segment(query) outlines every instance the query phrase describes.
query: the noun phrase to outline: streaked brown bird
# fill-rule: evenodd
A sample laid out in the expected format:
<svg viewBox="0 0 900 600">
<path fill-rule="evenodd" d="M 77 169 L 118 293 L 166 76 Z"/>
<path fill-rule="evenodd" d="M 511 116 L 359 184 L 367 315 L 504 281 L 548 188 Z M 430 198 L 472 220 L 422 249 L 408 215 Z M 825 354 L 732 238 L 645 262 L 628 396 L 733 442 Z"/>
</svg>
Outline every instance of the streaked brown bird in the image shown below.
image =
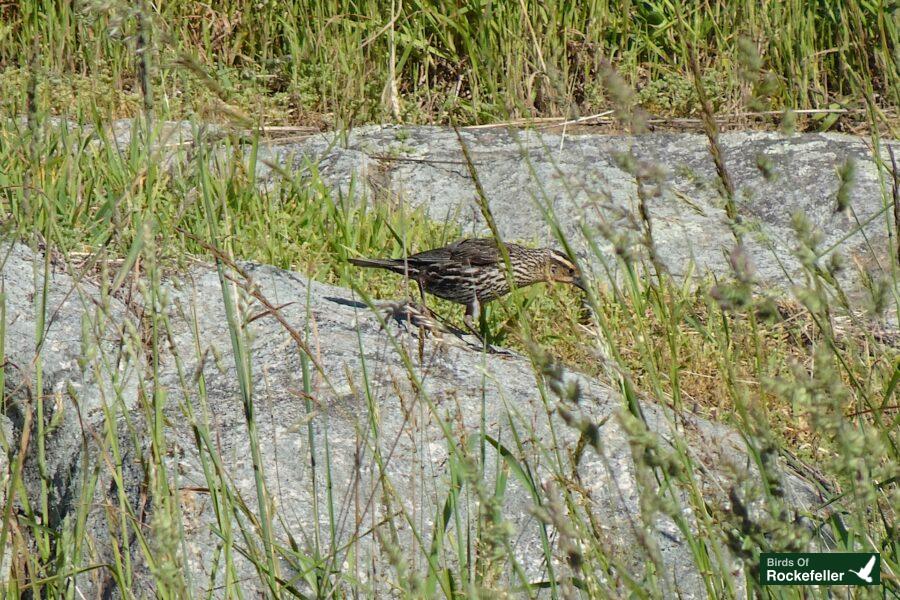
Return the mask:
<svg viewBox="0 0 900 600">
<path fill-rule="evenodd" d="M 496 240 L 488 238 L 462 240 L 443 247 L 422 252 L 401 259 L 381 259 L 351 258 L 350 263 L 363 267 L 382 268 L 404 276 L 417 283 L 424 303 L 425 293 L 466 306 L 464 323 L 479 339 L 484 340 L 476 327 L 482 305 L 509 293 L 510 287 L 504 261 Z M 577 266 L 563 253 L 549 248 L 532 249 L 506 242 L 513 279 L 517 287 L 524 287 L 541 282 L 562 282 L 586 289 Z"/>
</svg>

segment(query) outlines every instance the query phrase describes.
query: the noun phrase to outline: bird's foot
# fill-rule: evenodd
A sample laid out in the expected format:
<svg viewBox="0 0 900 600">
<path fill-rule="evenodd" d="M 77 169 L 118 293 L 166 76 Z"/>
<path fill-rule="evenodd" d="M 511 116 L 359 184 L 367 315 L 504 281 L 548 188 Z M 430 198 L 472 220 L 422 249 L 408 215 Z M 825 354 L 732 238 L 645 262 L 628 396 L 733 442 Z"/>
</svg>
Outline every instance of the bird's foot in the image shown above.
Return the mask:
<svg viewBox="0 0 900 600">
<path fill-rule="evenodd" d="M 489 354 L 506 355 L 513 356 L 512 352 L 505 350 L 496 348 L 487 342 L 487 341 L 480 331 L 479 332 L 470 318 L 465 319 L 465 323 L 470 334 L 476 338 L 477 343 L 469 343 L 474 348 Z"/>
<path fill-rule="evenodd" d="M 485 342 L 485 340 L 478 335 L 478 341 L 473 343 L 471 342 L 467 342 L 472 349 L 489 354 L 503 356 L 515 356 L 514 352 L 501 348 L 497 347 Z"/>
</svg>

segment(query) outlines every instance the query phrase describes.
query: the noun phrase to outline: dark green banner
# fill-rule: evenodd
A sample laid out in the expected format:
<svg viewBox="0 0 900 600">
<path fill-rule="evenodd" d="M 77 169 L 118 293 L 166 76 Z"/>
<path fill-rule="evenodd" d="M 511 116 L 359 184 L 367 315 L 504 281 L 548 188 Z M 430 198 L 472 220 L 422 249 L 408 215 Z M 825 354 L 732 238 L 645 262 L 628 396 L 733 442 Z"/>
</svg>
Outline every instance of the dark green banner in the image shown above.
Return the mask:
<svg viewBox="0 0 900 600">
<path fill-rule="evenodd" d="M 876 553 L 761 553 L 760 558 L 760 585 L 880 585 L 880 555 Z"/>
</svg>

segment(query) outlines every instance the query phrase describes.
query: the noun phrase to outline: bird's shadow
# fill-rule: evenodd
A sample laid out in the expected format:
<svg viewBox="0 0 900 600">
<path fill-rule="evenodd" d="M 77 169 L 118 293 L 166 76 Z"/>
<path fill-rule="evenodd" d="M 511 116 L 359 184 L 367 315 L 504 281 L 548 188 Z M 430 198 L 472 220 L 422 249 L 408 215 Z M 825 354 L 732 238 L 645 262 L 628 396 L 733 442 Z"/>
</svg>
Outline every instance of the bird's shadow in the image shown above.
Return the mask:
<svg viewBox="0 0 900 600">
<path fill-rule="evenodd" d="M 364 309 L 369 307 L 365 303 L 358 301 L 344 298 L 325 296 L 324 299 L 331 302 L 344 306 L 356 308 L 362 308 Z"/>
</svg>

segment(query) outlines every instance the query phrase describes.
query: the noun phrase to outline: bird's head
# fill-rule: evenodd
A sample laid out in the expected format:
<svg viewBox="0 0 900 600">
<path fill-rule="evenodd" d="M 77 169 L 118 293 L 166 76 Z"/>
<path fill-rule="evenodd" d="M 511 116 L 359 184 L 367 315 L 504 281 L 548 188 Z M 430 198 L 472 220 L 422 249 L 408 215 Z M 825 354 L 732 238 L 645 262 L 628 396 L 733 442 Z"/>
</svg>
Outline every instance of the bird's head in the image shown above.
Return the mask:
<svg viewBox="0 0 900 600">
<path fill-rule="evenodd" d="M 548 282 L 558 282 L 565 283 L 576 286 L 584 291 L 587 291 L 582 275 L 576 264 L 563 253 L 556 250 L 549 250 L 546 265 L 546 277 Z"/>
</svg>

